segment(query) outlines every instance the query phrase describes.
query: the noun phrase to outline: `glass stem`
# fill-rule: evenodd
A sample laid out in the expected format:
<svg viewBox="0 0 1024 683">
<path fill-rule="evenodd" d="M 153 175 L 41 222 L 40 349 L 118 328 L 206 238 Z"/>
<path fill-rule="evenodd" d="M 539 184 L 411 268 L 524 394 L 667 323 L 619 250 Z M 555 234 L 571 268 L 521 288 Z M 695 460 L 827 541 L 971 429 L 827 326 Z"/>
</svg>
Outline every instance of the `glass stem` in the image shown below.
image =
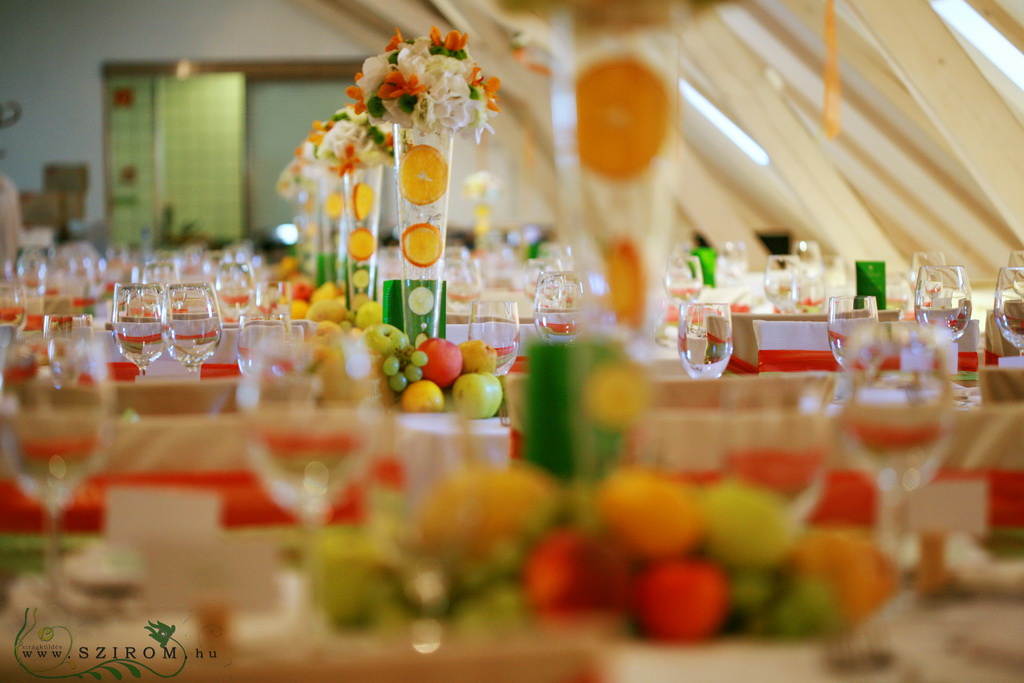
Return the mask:
<svg viewBox="0 0 1024 683">
<path fill-rule="evenodd" d="M 51 603 L 60 606 L 62 602 L 62 587 L 63 581 L 60 557 L 61 551 L 63 508 L 59 500 L 59 492 L 53 489 L 54 484 L 51 483 L 42 505 L 45 540 L 43 564 L 44 579 Z"/>
<path fill-rule="evenodd" d="M 891 569 L 898 588 L 902 583 L 902 569 L 901 554 L 905 533 L 906 496 L 900 483 L 895 476 L 893 481 L 879 481 L 876 511 L 876 538 L 880 548 L 891 564 Z"/>
</svg>

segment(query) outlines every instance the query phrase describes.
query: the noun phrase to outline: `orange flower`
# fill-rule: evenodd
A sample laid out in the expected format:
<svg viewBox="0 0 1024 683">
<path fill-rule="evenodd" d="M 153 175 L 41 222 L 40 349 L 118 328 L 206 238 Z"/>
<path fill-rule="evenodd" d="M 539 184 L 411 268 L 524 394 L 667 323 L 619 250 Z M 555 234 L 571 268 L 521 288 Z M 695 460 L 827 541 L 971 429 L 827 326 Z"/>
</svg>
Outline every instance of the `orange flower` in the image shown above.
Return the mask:
<svg viewBox="0 0 1024 683">
<path fill-rule="evenodd" d="M 324 136 L 322 132 L 314 132 L 307 135 L 306 141 L 311 143 L 316 146 L 317 146 L 321 143 Z"/>
<path fill-rule="evenodd" d="M 399 28 L 397 26 L 395 29 L 395 34 L 385 48 L 385 52 L 389 52 L 400 48 L 401 44 L 404 43 L 404 39 Z"/>
<path fill-rule="evenodd" d="M 349 86 L 345 91 L 347 95 L 356 101 L 353 107 L 356 114 L 360 114 L 366 111 L 366 106 L 363 100 L 363 94 L 361 89 L 357 86 Z M 359 74 L 356 76 L 360 76 L 363 74 Z"/>
<path fill-rule="evenodd" d="M 396 99 L 404 95 L 417 95 L 427 90 L 427 85 L 418 83 L 418 78 L 414 73 L 407 82 L 401 72 L 393 71 L 388 74 L 378 91 L 378 96 L 382 99 Z"/>
<path fill-rule="evenodd" d="M 433 45 L 437 47 L 443 47 L 447 50 L 454 52 L 464 49 L 468 41 L 468 35 L 452 30 L 443 39 L 439 29 L 435 26 L 433 26 L 430 33 L 430 37 Z"/>
<path fill-rule="evenodd" d="M 432 26 L 430 34 L 430 37 L 433 45 L 439 47 L 443 45 L 443 40 L 440 31 L 436 26 Z"/>
<path fill-rule="evenodd" d="M 341 159 L 340 158 L 341 164 L 337 169 L 338 176 L 342 176 L 347 172 L 354 169 L 358 162 L 358 159 L 355 154 L 355 146 L 350 144 L 345 147 L 345 157 Z"/>
<path fill-rule="evenodd" d="M 500 87 L 500 79 L 496 77 L 490 77 L 484 85 L 484 90 L 487 97 L 487 108 L 496 112 L 500 112 L 500 109 L 497 103 L 498 98 L 497 93 Z"/>
<path fill-rule="evenodd" d="M 474 65 L 470 80 L 470 83 L 475 86 L 480 85 L 483 79 L 481 67 Z"/>
</svg>

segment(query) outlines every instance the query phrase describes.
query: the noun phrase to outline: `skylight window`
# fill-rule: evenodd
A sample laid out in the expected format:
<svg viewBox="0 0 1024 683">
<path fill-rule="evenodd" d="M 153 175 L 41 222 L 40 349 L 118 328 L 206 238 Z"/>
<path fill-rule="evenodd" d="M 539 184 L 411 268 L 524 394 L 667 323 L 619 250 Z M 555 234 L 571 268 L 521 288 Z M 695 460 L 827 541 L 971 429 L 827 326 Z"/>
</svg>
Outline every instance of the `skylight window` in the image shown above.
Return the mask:
<svg viewBox="0 0 1024 683">
<path fill-rule="evenodd" d="M 964 0 L 932 0 L 932 6 L 938 14 L 1001 71 L 1019 88 L 1024 89 L 1024 55 L 1007 39 Z"/>
<path fill-rule="evenodd" d="M 765 166 L 770 165 L 770 159 L 766 151 L 762 148 L 740 128 L 688 83 L 684 80 L 680 80 L 680 88 L 685 99 L 727 137 L 732 142 L 758 165 Z"/>
</svg>

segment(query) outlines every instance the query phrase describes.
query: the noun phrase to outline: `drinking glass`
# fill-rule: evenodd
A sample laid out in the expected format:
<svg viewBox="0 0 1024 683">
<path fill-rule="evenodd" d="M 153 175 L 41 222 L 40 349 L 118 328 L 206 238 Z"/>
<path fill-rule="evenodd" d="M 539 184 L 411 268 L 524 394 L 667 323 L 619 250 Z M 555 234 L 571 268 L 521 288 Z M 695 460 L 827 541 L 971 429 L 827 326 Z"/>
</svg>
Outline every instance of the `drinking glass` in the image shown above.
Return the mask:
<svg viewBox="0 0 1024 683">
<path fill-rule="evenodd" d="M 72 386 L 78 382 L 89 359 L 83 353 L 88 347 L 83 342 L 93 338 L 93 316 L 89 314 L 49 314 L 43 318 L 43 337 L 46 343 L 47 353 L 52 380 L 58 389 L 66 385 Z"/>
<path fill-rule="evenodd" d="M 1024 267 L 1024 250 L 1011 251 L 1008 261 L 1008 267 Z"/>
<path fill-rule="evenodd" d="M 918 273 L 915 297 L 915 315 L 918 323 L 935 326 L 949 331 L 953 340 L 958 340 L 966 329 L 972 315 L 971 289 L 966 269 L 962 266 L 923 266 Z"/>
<path fill-rule="evenodd" d="M 581 274 L 576 271 L 556 271 L 543 273 L 538 282 L 534 299 L 534 324 L 540 338 L 549 343 L 573 343 L 578 332 L 582 316 L 583 283 Z"/>
<path fill-rule="evenodd" d="M 824 270 L 824 262 L 822 252 L 818 242 L 811 240 L 799 240 L 793 245 L 792 254 L 797 257 L 801 264 L 802 269 L 807 273 L 815 275 L 821 275 Z"/>
<path fill-rule="evenodd" d="M 675 306 L 692 302 L 698 298 L 703 287 L 703 274 L 700 259 L 696 256 L 683 253 L 675 253 L 670 255 L 665 268 L 663 283 L 666 292 Z"/>
<path fill-rule="evenodd" d="M 799 313 L 821 313 L 825 302 L 825 281 L 820 271 L 814 271 L 804 268 L 797 279 L 796 308 Z"/>
<path fill-rule="evenodd" d="M 849 370 L 849 344 L 854 333 L 861 327 L 865 325 L 878 324 L 877 302 L 874 296 L 838 296 L 829 298 L 828 307 L 828 320 L 827 324 L 829 344 L 833 355 L 839 365 L 845 370 Z"/>
<path fill-rule="evenodd" d="M 726 241 L 721 247 L 716 258 L 716 281 L 721 280 L 721 286 L 732 286 L 741 285 L 748 272 L 748 260 L 746 244 L 741 241 Z"/>
<path fill-rule="evenodd" d="M 1001 334 L 1024 356 L 1024 267 L 1004 267 L 999 270 L 995 291 L 994 317 Z"/>
<path fill-rule="evenodd" d="M 905 532 L 906 494 L 926 484 L 934 475 L 951 426 L 954 408 L 951 396 L 951 386 L 946 376 L 945 350 L 935 329 L 929 326 L 900 323 L 880 323 L 859 328 L 851 341 L 852 390 L 841 417 L 842 431 L 852 465 L 873 477 L 878 493 L 876 531 L 880 547 L 888 559 L 898 586 L 901 551 Z M 908 594 L 902 593 L 890 601 L 890 609 L 903 602 Z"/>
<path fill-rule="evenodd" d="M 291 282 L 284 280 L 263 280 L 258 283 L 255 289 L 255 307 L 258 312 L 266 314 L 282 314 L 290 316 L 293 296 Z"/>
<path fill-rule="evenodd" d="M 15 282 L 0 282 L 0 326 L 11 326 L 20 331 L 24 329 L 26 322 L 26 295 L 24 287 L 20 284 Z"/>
<path fill-rule="evenodd" d="M 479 297 L 483 287 L 479 264 L 475 259 L 450 258 L 445 260 L 444 267 L 444 278 L 447 282 L 446 288 L 449 313 L 470 313 L 470 304 Z"/>
<path fill-rule="evenodd" d="M 939 251 L 919 251 L 912 254 L 910 269 L 908 273 L 908 279 L 912 289 L 916 289 L 917 278 L 921 267 L 928 266 L 942 266 L 947 264 L 946 258 L 944 253 Z"/>
<path fill-rule="evenodd" d="M 253 297 L 254 281 L 252 273 L 248 264 L 235 262 L 223 262 L 218 266 L 215 284 L 224 321 L 230 323 L 237 322 L 240 314 L 248 308 Z"/>
<path fill-rule="evenodd" d="M 552 258 L 531 258 L 525 262 L 523 272 L 523 293 L 532 300 L 535 297 L 538 283 L 542 275 L 547 272 L 554 272 L 562 270 L 562 266 L 559 260 Z"/>
<path fill-rule="evenodd" d="M 469 340 L 478 339 L 483 340 L 497 351 L 497 363 L 495 374 L 499 376 L 507 374 L 518 354 L 520 337 L 518 307 L 516 301 L 474 301 L 471 308 L 468 336 Z"/>
<path fill-rule="evenodd" d="M 678 351 L 684 368 L 690 377 L 696 379 L 711 379 L 720 377 L 724 372 L 733 352 L 733 345 L 731 311 L 729 304 L 715 303 L 691 303 L 680 306 Z"/>
<path fill-rule="evenodd" d="M 73 493 L 87 477 L 101 466 L 112 438 L 113 395 L 107 379 L 107 366 L 103 345 L 98 339 L 82 336 L 74 341 L 80 347 L 73 353 L 81 358 L 80 377 L 89 381 L 53 381 L 37 373 L 35 346 L 20 340 L 14 341 L 7 349 L 3 359 L 3 408 L 0 412 L 0 436 L 4 454 L 21 490 L 41 503 L 45 535 L 43 588 L 54 608 L 67 611 L 60 561 L 62 519 Z"/>
<path fill-rule="evenodd" d="M 48 252 L 43 247 L 26 247 L 16 260 L 16 270 L 18 279 L 30 295 L 41 297 L 45 294 L 49 260 Z"/>
<path fill-rule="evenodd" d="M 789 314 L 794 313 L 797 305 L 798 287 L 798 280 L 801 271 L 799 258 L 791 255 L 771 255 L 767 261 L 764 276 L 764 285 L 765 295 L 778 312 Z"/>
<path fill-rule="evenodd" d="M 122 354 L 139 368 L 141 375 L 145 376 L 148 365 L 162 354 L 165 348 L 163 332 L 163 287 L 157 284 L 133 284 L 119 283 L 115 285 L 112 315 L 112 326 L 117 347 Z"/>
<path fill-rule="evenodd" d="M 144 284 L 167 284 L 180 282 L 180 274 L 179 267 L 176 261 L 172 260 L 160 260 L 147 263 L 137 269 L 137 277 L 133 281 Z"/>
<path fill-rule="evenodd" d="M 288 338 L 288 331 L 290 316 L 279 313 L 245 312 L 239 317 L 238 346 L 238 365 L 243 375 L 247 375 L 253 372 L 257 352 L 260 347 L 272 341 L 277 342 L 282 342 Z"/>
<path fill-rule="evenodd" d="M 215 295 L 209 283 L 198 283 L 178 284 L 168 284 L 164 289 L 163 324 L 164 340 L 170 355 L 187 369 L 190 375 L 198 378 L 202 363 L 212 356 L 220 343 L 222 328 Z"/>
</svg>

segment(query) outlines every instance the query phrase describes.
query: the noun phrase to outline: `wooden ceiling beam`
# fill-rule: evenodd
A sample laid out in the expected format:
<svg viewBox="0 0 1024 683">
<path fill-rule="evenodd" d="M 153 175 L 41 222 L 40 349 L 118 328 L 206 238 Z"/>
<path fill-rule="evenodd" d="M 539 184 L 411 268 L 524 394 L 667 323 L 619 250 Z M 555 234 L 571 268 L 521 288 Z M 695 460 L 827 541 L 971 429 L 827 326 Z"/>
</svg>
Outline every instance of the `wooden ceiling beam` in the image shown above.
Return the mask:
<svg viewBox="0 0 1024 683">
<path fill-rule="evenodd" d="M 1011 43 L 1020 51 L 1024 53 L 1024 26 L 1021 19 L 1014 16 L 1007 7 L 1013 7 L 1007 3 L 1002 3 L 997 0 L 966 0 L 972 7 Z M 1024 8 L 1020 8 L 1018 3 L 1018 16 L 1024 17 Z"/>
</svg>

